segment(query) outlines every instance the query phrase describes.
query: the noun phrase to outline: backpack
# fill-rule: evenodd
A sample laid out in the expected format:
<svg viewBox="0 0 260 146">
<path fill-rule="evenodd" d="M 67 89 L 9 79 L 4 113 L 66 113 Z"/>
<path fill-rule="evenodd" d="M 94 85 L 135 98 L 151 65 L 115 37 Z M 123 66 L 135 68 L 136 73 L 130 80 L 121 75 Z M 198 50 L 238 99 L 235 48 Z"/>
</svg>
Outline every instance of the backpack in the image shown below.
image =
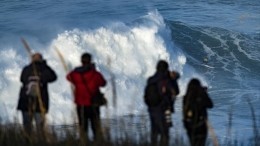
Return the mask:
<svg viewBox="0 0 260 146">
<path fill-rule="evenodd" d="M 26 89 L 26 95 L 32 97 L 37 97 L 38 95 L 39 82 L 38 81 L 37 82 L 38 78 L 34 76 L 30 76 L 29 79 L 30 80 L 26 86 L 27 91 Z"/>
<path fill-rule="evenodd" d="M 37 92 L 38 88 L 37 90 L 38 86 L 38 83 L 36 81 L 32 81 L 27 84 L 27 88 L 26 95 L 33 97 L 37 97 L 38 93 Z"/>
<path fill-rule="evenodd" d="M 107 105 L 107 100 L 104 94 L 105 93 L 102 93 L 99 89 L 96 94 L 92 95 L 91 102 L 91 104 L 95 107 L 103 106 Z M 80 73 L 82 81 L 84 84 L 86 89 L 90 94 L 91 92 L 89 88 L 88 89 L 87 83 L 82 73 L 81 75 Z"/>
<path fill-rule="evenodd" d="M 153 83 L 148 83 L 145 88 L 144 99 L 145 102 L 148 107 L 154 107 L 159 105 L 163 100 L 166 93 L 166 87 L 167 89 L 166 84 L 167 82 L 164 80 L 159 80 L 161 81 L 151 82 Z"/>
<path fill-rule="evenodd" d="M 197 101 L 199 99 L 193 99 L 189 101 L 188 100 L 184 108 L 184 118 L 186 122 L 187 125 L 192 126 L 201 126 L 199 125 L 204 124 L 206 117 L 202 114 L 204 109 L 206 108 L 202 106 L 204 105 L 199 104 L 201 103 Z M 195 98 L 199 98 L 201 97 L 197 97 Z"/>
<path fill-rule="evenodd" d="M 99 89 L 95 96 L 91 98 L 91 101 L 92 105 L 97 107 L 107 105 L 107 100 L 104 94 L 105 93 L 102 93 Z"/>
</svg>

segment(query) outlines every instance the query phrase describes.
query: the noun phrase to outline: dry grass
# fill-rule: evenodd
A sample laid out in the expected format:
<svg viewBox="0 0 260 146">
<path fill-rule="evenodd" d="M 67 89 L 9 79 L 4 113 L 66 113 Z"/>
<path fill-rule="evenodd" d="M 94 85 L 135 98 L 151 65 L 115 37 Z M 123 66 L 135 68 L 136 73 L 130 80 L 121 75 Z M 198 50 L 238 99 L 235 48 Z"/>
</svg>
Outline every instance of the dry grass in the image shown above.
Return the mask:
<svg viewBox="0 0 260 146">
<path fill-rule="evenodd" d="M 102 127 L 105 129 L 104 132 L 105 137 L 104 141 L 97 141 L 99 142 L 89 141 L 90 142 L 80 140 L 77 130 L 78 125 L 49 126 L 47 132 L 48 130 L 48 139 L 42 138 L 35 132 L 30 138 L 26 137 L 20 124 L 10 124 L 0 125 L 0 146 L 15 146 L 19 145 L 46 146 L 92 146 L 150 146 L 149 139 L 150 132 L 149 131 L 149 127 L 147 127 L 147 123 L 136 123 L 136 118 L 133 114 L 129 116 L 124 116 L 117 119 L 103 119 L 103 122 L 108 122 L 104 120 L 109 120 L 108 127 Z M 184 140 L 184 135 L 180 135 L 172 137 L 170 145 L 183 146 L 189 146 L 188 142 Z M 228 141 L 219 144 L 219 145 L 240 146 L 244 145 L 244 143 L 240 143 L 236 140 L 232 140 L 232 142 Z M 257 137 L 251 137 L 253 138 L 248 140 L 247 144 L 255 146 L 259 146 L 256 140 Z M 254 127 L 255 129 L 257 132 L 257 127 Z M 111 129 L 112 126 L 115 129 Z"/>
</svg>

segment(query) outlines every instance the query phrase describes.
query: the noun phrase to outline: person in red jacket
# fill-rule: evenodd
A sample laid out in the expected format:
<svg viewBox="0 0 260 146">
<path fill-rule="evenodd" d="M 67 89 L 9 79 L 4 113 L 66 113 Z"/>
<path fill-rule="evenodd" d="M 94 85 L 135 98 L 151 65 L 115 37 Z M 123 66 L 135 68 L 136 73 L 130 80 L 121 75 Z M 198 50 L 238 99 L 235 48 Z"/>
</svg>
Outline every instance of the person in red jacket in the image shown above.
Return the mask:
<svg viewBox="0 0 260 146">
<path fill-rule="evenodd" d="M 71 82 L 74 86 L 75 88 L 74 95 L 75 99 L 75 103 L 77 107 L 77 111 L 78 119 L 80 126 L 81 130 L 81 134 L 86 135 L 87 137 L 88 131 L 89 120 L 91 124 L 91 128 L 93 132 L 94 138 L 95 141 L 100 140 L 104 137 L 103 136 L 101 130 L 100 120 L 99 113 L 99 107 L 93 106 L 90 99 L 94 98 L 99 91 L 99 88 L 104 86 L 106 85 L 106 81 L 101 73 L 96 70 L 94 65 L 91 61 L 91 54 L 87 53 L 85 53 L 81 56 L 81 60 L 82 66 L 78 67 L 77 67 L 67 75 L 67 80 Z"/>
</svg>

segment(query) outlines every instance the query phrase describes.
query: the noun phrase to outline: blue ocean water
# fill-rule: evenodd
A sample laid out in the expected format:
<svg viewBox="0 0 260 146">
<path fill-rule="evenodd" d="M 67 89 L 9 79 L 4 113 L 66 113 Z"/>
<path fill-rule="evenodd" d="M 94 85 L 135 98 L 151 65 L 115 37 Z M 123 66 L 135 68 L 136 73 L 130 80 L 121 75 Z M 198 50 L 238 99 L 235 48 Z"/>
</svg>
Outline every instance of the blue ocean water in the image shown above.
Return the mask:
<svg viewBox="0 0 260 146">
<path fill-rule="evenodd" d="M 98 68 L 105 76 L 107 80 L 111 81 L 111 73 L 115 76 L 118 103 L 117 110 L 112 104 L 106 109 L 102 109 L 103 118 L 131 114 L 141 115 L 147 113 L 142 98 L 143 90 L 147 77 L 153 74 L 156 62 L 160 59 L 167 59 L 170 63 L 171 69 L 179 71 L 181 75 L 179 82 L 181 93 L 176 103 L 176 112 L 173 119 L 177 127 L 182 127 L 181 118 L 181 109 L 182 97 L 185 93 L 188 81 L 193 77 L 199 78 L 207 88 L 215 106 L 209 113 L 209 119 L 219 140 L 232 139 L 249 140 L 254 134 L 252 116 L 248 102 L 252 102 L 255 112 L 256 122 L 260 127 L 260 110 L 259 106 L 260 100 L 260 49 L 260 0 L 228 0 L 215 0 L 211 1 L 199 0 L 180 0 L 142 1 L 134 0 L 130 1 L 120 0 L 102 1 L 103 0 L 90 1 L 79 0 L 55 1 L 48 0 L 44 1 L 22 1 L 16 0 L 8 1 L 2 0 L 0 4 L 0 96 L 1 123 L 13 122 L 20 113 L 16 111 L 16 105 L 21 84 L 19 78 L 22 67 L 29 62 L 28 56 L 22 45 L 20 38 L 25 38 L 34 50 L 43 53 L 49 65 L 55 68 L 59 77 L 58 81 L 50 85 L 51 107 L 48 117 L 49 124 L 60 124 L 73 123 L 75 118 L 73 100 L 68 82 L 64 79 L 66 74 L 54 49 L 56 47 L 62 52 L 68 65 L 72 68 L 80 64 L 79 59 L 81 53 L 87 51 L 93 54 Z M 111 104 L 114 97 L 112 91 L 113 86 L 109 84 L 106 88 L 101 89 L 106 93 Z M 232 129 L 228 128 L 230 116 L 232 114 Z"/>
</svg>

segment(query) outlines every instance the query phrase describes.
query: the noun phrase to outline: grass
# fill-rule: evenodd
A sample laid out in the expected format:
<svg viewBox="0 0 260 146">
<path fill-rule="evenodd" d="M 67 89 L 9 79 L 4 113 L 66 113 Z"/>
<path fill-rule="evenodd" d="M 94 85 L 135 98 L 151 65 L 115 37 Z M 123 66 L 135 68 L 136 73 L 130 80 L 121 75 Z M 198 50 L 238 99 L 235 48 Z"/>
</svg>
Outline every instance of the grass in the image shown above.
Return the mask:
<svg viewBox="0 0 260 146">
<path fill-rule="evenodd" d="M 46 128 L 47 134 L 46 138 L 44 138 L 38 134 L 34 131 L 34 132 L 30 138 L 26 137 L 21 124 L 15 123 L 1 124 L 1 117 L 0 120 L 0 146 L 19 146 L 17 145 L 26 146 L 149 146 L 151 145 L 149 141 L 150 135 L 150 131 L 149 122 L 149 118 L 145 116 L 127 115 L 129 116 L 124 116 L 118 117 L 114 119 L 102 119 L 103 131 L 105 136 L 103 141 L 96 142 L 90 141 L 88 142 L 84 141 L 85 139 L 81 139 L 78 133 L 78 124 L 68 125 L 50 126 L 50 125 Z M 214 130 L 211 126 L 209 129 L 209 137 L 207 145 L 232 146 L 260 146 L 259 129 L 257 123 L 257 118 L 252 104 L 249 98 L 247 100 L 251 113 L 252 119 L 252 127 L 253 137 L 244 142 L 240 142 L 238 139 L 231 136 L 231 132 L 233 119 L 233 107 L 231 106 L 229 115 L 228 120 L 227 133 L 227 137 L 231 137 L 233 139 L 227 139 L 220 143 L 214 135 Z M 170 145 L 179 146 L 189 146 L 189 142 L 184 138 L 187 137 L 178 131 L 175 135 L 171 136 Z M 174 127 L 174 130 L 179 131 L 178 127 Z"/>
<path fill-rule="evenodd" d="M 94 141 L 86 142 L 82 142 L 77 134 L 76 130 L 72 131 L 72 130 L 65 128 L 62 129 L 62 136 L 61 137 L 61 133 L 57 133 L 56 131 L 50 131 L 48 135 L 48 140 L 42 138 L 37 136 L 37 133 L 34 132 L 30 138 L 30 139 L 27 138 L 23 132 L 21 125 L 17 124 L 10 124 L 6 125 L 1 125 L 0 128 L 0 145 L 3 146 L 13 146 L 22 145 L 43 146 L 75 146 L 82 145 L 95 146 L 99 146 L 103 145 L 108 146 L 139 146 L 147 146 L 150 144 L 146 141 L 142 142 L 136 142 L 132 141 L 132 139 L 127 136 L 123 136 L 123 134 L 128 134 L 126 133 L 120 133 L 120 138 L 116 140 L 112 140 L 107 137 L 104 141 L 100 142 L 92 142 Z M 76 129 L 77 125 L 72 126 Z"/>
<path fill-rule="evenodd" d="M 0 145 L 3 146 L 31 145 L 32 146 L 93 146 L 149 146 L 151 145 L 149 141 L 150 134 L 149 132 L 150 128 L 146 126 L 148 122 L 147 119 L 143 119 L 143 123 L 137 122 L 134 115 L 130 115 L 128 116 L 124 116 L 120 118 L 114 119 L 103 119 L 103 125 L 107 125 L 109 127 L 103 127 L 104 131 L 104 141 L 95 142 L 93 141 L 88 142 L 81 140 L 78 131 L 78 124 L 69 125 L 49 126 L 46 131 L 48 131 L 47 138 L 40 137 L 35 131 L 29 139 L 28 139 L 23 131 L 22 125 L 16 123 L 10 124 L 0 125 Z M 173 138 L 172 141 L 174 145 L 184 146 L 188 144 L 181 138 Z M 90 132 L 89 136 L 91 137 L 92 135 Z M 144 118 L 143 116 L 138 118 Z"/>
<path fill-rule="evenodd" d="M 149 133 L 150 128 L 145 124 L 136 123 L 134 114 L 129 116 L 124 116 L 117 119 L 103 119 L 103 122 L 109 122 L 109 124 L 103 124 L 109 127 L 104 127 L 105 131 L 104 133 L 105 139 L 101 142 L 92 142 L 94 141 L 87 142 L 83 142 L 79 137 L 77 130 L 78 124 L 70 125 L 50 126 L 46 129 L 48 129 L 48 138 L 46 139 L 39 136 L 34 132 L 30 138 L 31 139 L 26 138 L 21 124 L 15 124 L 17 123 L 10 124 L 0 125 L 0 145 L 3 146 L 31 145 L 32 146 L 150 146 L 149 139 L 150 131 Z M 179 146 L 187 146 L 189 145 L 187 141 L 185 141 L 184 135 L 179 134 L 172 137 L 170 145 Z M 219 143 L 219 145 L 230 146 L 242 146 L 245 144 L 237 142 L 239 141 L 235 139 L 231 141 L 226 141 L 222 143 Z M 249 139 L 248 145 L 259 146 L 258 139 L 257 135 L 251 139 Z M 257 126 L 254 124 L 253 130 L 258 132 Z M 232 126 L 232 121 L 231 119 L 229 126 Z M 212 145 L 213 142 L 209 143 L 208 141 L 208 145 Z M 115 129 L 111 129 L 112 126 Z M 256 120 L 255 117 L 252 119 Z M 147 120 L 146 118 L 142 120 Z"/>
</svg>

